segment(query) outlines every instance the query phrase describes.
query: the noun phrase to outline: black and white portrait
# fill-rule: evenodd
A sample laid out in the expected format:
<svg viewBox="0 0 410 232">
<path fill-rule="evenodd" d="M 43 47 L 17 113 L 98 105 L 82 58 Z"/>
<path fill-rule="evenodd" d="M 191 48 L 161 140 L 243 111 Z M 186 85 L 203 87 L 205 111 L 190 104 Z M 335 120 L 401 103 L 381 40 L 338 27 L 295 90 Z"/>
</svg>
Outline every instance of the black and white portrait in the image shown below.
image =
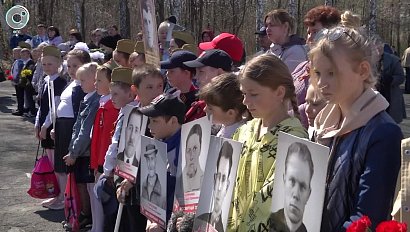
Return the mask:
<svg viewBox="0 0 410 232">
<path fill-rule="evenodd" d="M 167 178 L 167 171 L 166 167 L 167 159 L 167 148 L 166 144 L 154 139 L 142 136 L 141 143 L 141 185 L 140 189 L 141 199 L 141 212 L 151 220 L 165 227 L 166 213 L 166 200 Z"/>
<path fill-rule="evenodd" d="M 272 199 L 272 212 L 269 221 L 270 227 L 270 231 L 288 231 L 293 232 L 316 231 L 320 231 L 320 223 L 324 198 L 325 186 L 325 182 L 329 152 L 329 148 L 281 132 L 279 136 L 277 162 L 276 160 L 275 181 L 272 196 L 278 196 Z"/>
<path fill-rule="evenodd" d="M 203 189 L 201 189 L 201 195 L 197 212 L 194 224 L 194 231 L 216 231 L 221 232 L 225 231 L 229 211 L 233 188 L 235 183 L 236 173 L 240 155 L 242 144 L 238 142 L 227 139 L 211 136 L 211 140 L 209 152 L 204 180 Z"/>
</svg>

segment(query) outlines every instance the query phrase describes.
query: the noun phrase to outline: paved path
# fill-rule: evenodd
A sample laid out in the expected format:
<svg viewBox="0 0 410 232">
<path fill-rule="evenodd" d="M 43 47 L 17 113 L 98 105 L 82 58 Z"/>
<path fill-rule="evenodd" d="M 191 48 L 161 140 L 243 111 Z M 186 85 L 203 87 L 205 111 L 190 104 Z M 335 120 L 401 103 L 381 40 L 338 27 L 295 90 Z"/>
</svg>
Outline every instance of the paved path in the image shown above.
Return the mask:
<svg viewBox="0 0 410 232">
<path fill-rule="evenodd" d="M 0 232 L 12 232 L 53 231 L 63 231 L 62 226 L 60 222 L 64 219 L 63 211 L 51 211 L 41 207 L 40 204 L 41 200 L 31 198 L 26 192 L 30 185 L 29 173 L 31 173 L 34 163 L 36 148 L 37 144 L 33 134 L 33 123 L 34 119 L 29 120 L 25 118 L 11 115 L 11 111 L 16 108 L 15 96 L 12 96 L 14 89 L 9 81 L 0 82 L 0 178 L 1 182 L 0 187 Z M 410 119 L 406 119 L 401 125 L 406 138 L 410 136 Z M 410 117 L 410 95 L 405 95 L 407 113 Z"/>
</svg>

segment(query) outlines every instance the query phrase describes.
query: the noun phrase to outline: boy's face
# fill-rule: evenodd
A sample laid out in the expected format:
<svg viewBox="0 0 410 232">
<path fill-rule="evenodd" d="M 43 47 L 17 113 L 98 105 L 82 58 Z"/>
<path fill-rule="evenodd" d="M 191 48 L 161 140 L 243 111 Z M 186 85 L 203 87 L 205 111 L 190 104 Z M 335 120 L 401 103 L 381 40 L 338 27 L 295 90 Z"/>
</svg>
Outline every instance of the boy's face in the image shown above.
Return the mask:
<svg viewBox="0 0 410 232">
<path fill-rule="evenodd" d="M 151 135 L 156 139 L 164 139 L 169 137 L 173 135 L 173 132 L 171 127 L 172 125 L 171 119 L 167 122 L 163 116 L 158 116 L 156 117 L 150 117 L 149 119 L 149 123 L 148 127 L 150 130 Z"/>
<path fill-rule="evenodd" d="M 125 106 L 133 100 L 134 98 L 130 89 L 129 90 L 125 90 L 119 86 L 117 85 L 113 85 L 115 86 L 110 86 L 111 99 L 115 108 L 118 109 L 120 109 Z"/>
<path fill-rule="evenodd" d="M 26 49 L 26 51 L 24 51 L 20 53 L 21 57 L 21 59 L 26 60 L 30 58 L 30 51 L 29 53 Z"/>
<path fill-rule="evenodd" d="M 96 74 L 95 81 L 94 86 L 95 84 L 95 88 L 98 94 L 102 96 L 107 95 L 110 93 L 110 82 L 107 77 L 107 71 L 105 70 L 98 70 Z"/>
<path fill-rule="evenodd" d="M 134 69 L 141 66 L 145 64 L 145 59 L 144 61 L 143 55 L 139 54 L 135 52 L 130 56 L 129 61 L 129 65 Z"/>
<path fill-rule="evenodd" d="M 149 105 L 151 101 L 163 93 L 164 86 L 164 82 L 162 78 L 161 77 L 145 76 L 147 77 L 143 78 L 141 82 L 137 88 L 137 94 L 139 98 L 142 105 L 143 106 Z"/>
<path fill-rule="evenodd" d="M 53 75 L 58 73 L 58 70 L 61 65 L 61 63 L 56 57 L 50 56 L 43 56 L 41 61 L 42 63 L 44 73 L 45 73 L 48 75 Z"/>
<path fill-rule="evenodd" d="M 125 58 L 124 55 L 118 52 L 116 51 L 118 50 L 114 50 L 113 55 L 114 61 L 119 65 L 123 67 L 127 67 L 129 66 L 128 61 L 129 60 Z"/>
</svg>

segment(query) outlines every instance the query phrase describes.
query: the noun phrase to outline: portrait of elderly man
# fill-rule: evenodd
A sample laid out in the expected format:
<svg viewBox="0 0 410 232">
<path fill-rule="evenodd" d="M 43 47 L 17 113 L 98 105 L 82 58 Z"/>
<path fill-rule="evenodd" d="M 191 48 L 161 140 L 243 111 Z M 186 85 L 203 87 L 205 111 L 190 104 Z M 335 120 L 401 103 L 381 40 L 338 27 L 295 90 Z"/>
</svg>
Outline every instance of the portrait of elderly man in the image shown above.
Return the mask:
<svg viewBox="0 0 410 232">
<path fill-rule="evenodd" d="M 162 208 L 165 208 L 165 196 L 162 196 L 162 188 L 156 168 L 157 160 L 157 156 L 158 150 L 154 144 L 147 144 L 144 155 L 146 161 L 148 173 L 143 182 L 142 191 L 142 198 L 146 199 L 152 203 Z"/>
<path fill-rule="evenodd" d="M 139 161 L 136 156 L 136 151 L 140 151 L 140 141 L 142 121 L 142 115 L 138 112 L 136 108 L 130 112 L 128 119 L 126 127 L 123 126 L 123 129 L 125 129 L 124 146 L 124 150 L 118 154 L 117 159 L 137 167 L 139 166 Z"/>
<path fill-rule="evenodd" d="M 303 223 L 303 217 L 306 204 L 308 201 L 311 194 L 311 182 L 314 171 L 314 168 L 311 153 L 306 144 L 295 142 L 289 146 L 285 162 L 285 171 L 283 176 L 284 188 L 284 207 L 276 212 L 271 214 L 270 219 L 271 232 L 303 232 L 308 231 Z"/>
<path fill-rule="evenodd" d="M 224 228 L 222 220 L 222 209 L 224 200 L 230 185 L 229 177 L 231 173 L 232 163 L 233 147 L 228 141 L 224 141 L 220 150 L 219 155 L 217 161 L 217 166 L 216 171 L 214 174 L 214 184 L 212 202 L 211 200 L 212 207 L 210 212 L 202 214 L 197 217 L 197 224 L 195 224 L 195 231 L 205 231 L 207 226 L 211 226 L 219 232 L 223 232 Z"/>
</svg>

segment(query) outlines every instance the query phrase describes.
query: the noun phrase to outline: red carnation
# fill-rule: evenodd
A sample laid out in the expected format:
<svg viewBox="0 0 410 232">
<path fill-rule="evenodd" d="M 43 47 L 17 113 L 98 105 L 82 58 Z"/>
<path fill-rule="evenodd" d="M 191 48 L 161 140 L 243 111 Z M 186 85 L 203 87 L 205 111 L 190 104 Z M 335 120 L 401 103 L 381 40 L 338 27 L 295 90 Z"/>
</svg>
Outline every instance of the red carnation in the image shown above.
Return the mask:
<svg viewBox="0 0 410 232">
<path fill-rule="evenodd" d="M 5 74 L 8 75 L 10 75 L 10 70 L 8 68 L 6 71 L 5 69 Z"/>
<path fill-rule="evenodd" d="M 366 216 L 362 216 L 360 219 L 354 222 L 347 228 L 347 232 L 365 232 L 369 230 L 367 229 L 371 226 L 371 222 L 370 219 Z"/>
<path fill-rule="evenodd" d="M 11 81 L 13 80 L 13 76 L 11 75 L 10 75 L 6 78 Z"/>
<path fill-rule="evenodd" d="M 401 223 L 397 221 L 392 220 L 390 221 L 385 221 L 379 224 L 376 228 L 376 232 L 406 232 L 407 230 L 407 224 L 405 223 Z"/>
</svg>

